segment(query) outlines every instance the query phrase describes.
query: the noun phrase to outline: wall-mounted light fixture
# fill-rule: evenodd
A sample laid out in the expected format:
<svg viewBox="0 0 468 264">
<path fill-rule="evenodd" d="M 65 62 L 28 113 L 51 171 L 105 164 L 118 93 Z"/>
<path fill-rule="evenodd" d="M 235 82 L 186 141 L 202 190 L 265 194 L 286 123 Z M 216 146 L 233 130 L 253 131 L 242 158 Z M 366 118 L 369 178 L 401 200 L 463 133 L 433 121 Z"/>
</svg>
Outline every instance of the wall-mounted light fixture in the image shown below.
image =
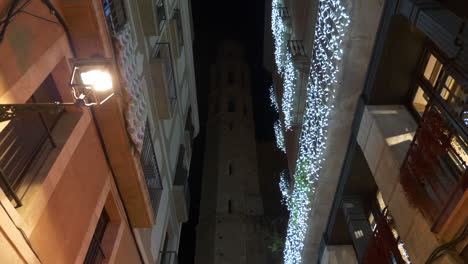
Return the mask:
<svg viewBox="0 0 468 264">
<path fill-rule="evenodd" d="M 74 102 L 61 102 L 39 103 L 11 104 L 0 104 L 0 122 L 17 119 L 32 112 L 53 112 L 58 111 L 65 107 L 87 107 L 100 105 L 104 103 L 113 96 L 114 92 L 115 76 L 111 59 L 95 58 L 88 59 L 72 59 L 70 62 L 73 68 L 69 84 L 74 98 Z"/>
</svg>

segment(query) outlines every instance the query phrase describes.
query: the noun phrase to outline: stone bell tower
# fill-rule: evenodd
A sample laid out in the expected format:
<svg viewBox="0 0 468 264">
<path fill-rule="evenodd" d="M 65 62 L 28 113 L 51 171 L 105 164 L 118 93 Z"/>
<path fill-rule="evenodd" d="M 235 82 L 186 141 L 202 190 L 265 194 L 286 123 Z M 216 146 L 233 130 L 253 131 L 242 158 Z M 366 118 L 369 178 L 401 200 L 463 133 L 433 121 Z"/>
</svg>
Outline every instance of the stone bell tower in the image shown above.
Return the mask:
<svg viewBox="0 0 468 264">
<path fill-rule="evenodd" d="M 197 229 L 197 238 L 195 263 L 199 264 L 212 263 L 231 263 L 235 264 L 246 263 L 266 263 L 266 246 L 264 242 L 263 208 L 262 199 L 260 195 L 256 148 L 255 133 L 252 108 L 250 69 L 244 58 L 245 54 L 240 44 L 227 42 L 218 50 L 216 62 L 211 67 L 211 84 L 209 96 L 209 110 L 207 128 L 204 167 L 204 172 L 202 183 L 199 223 Z"/>
</svg>

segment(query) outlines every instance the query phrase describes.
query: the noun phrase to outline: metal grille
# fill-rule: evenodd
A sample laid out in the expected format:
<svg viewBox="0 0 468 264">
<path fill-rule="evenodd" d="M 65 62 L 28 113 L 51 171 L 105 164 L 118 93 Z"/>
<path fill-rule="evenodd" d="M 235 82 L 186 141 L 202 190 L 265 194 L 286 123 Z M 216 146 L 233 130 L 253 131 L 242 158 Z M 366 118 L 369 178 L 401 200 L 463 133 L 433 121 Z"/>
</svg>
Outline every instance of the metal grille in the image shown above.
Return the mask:
<svg viewBox="0 0 468 264">
<path fill-rule="evenodd" d="M 286 19 L 290 17 L 289 11 L 287 7 L 278 7 L 278 10 L 281 18 Z"/>
<path fill-rule="evenodd" d="M 395 237 L 392 231 L 392 229 L 389 223 L 393 220 L 389 217 L 385 215 L 378 219 L 375 229 L 372 235 L 371 240 L 368 247 L 363 260 L 361 264 L 372 264 L 376 263 L 389 264 L 404 264 L 409 263 L 404 260 L 399 249 L 399 241 Z"/>
<path fill-rule="evenodd" d="M 409 151 L 401 169 L 400 180 L 408 198 L 413 205 L 421 209 L 426 217 L 433 223 L 433 231 L 437 232 L 449 216 L 467 189 L 468 185 L 468 141 L 466 136 L 461 129 L 456 129 L 458 128 L 454 120 L 451 121 L 450 115 L 437 105 L 433 104 L 426 109 Z"/>
<path fill-rule="evenodd" d="M 155 216 L 156 216 L 159 205 L 161 193 L 163 188 L 162 184 L 158 165 L 151 136 L 150 127 L 147 121 L 145 129 L 145 133 L 140 158 L 141 164 L 144 172 L 146 184 L 147 186 Z"/>
<path fill-rule="evenodd" d="M 101 243 L 103 239 L 105 231 L 109 222 L 109 217 L 105 210 L 103 210 L 99 219 L 89 247 L 85 259 L 83 263 L 86 264 L 99 264 L 104 262 L 105 256 L 103 251 L 101 247 Z"/>
<path fill-rule="evenodd" d="M 156 14 L 158 25 L 158 26 L 161 30 L 167 18 L 166 15 L 165 5 L 164 0 L 158 0 L 156 4 Z"/>
<path fill-rule="evenodd" d="M 38 112 L 28 115 L 16 120 L 11 120 L 0 132 L 0 185 L 10 199 L 13 199 L 18 207 L 22 205 L 21 200 L 25 195 L 31 184 L 33 184 L 39 171 L 44 163 L 50 152 L 55 146 L 51 133 L 51 131 L 60 117 L 61 112 L 45 113 Z M 28 102 L 48 102 L 61 101 L 60 96 L 50 76 L 36 91 Z"/>
<path fill-rule="evenodd" d="M 306 53 L 302 40 L 289 40 L 288 43 L 288 47 L 293 57 L 306 57 L 307 54 Z"/>
<path fill-rule="evenodd" d="M 104 12 L 109 29 L 113 35 L 115 35 L 119 33 L 123 28 L 127 21 L 127 20 L 125 12 L 124 4 L 122 0 L 102 0 L 102 1 Z"/>
<path fill-rule="evenodd" d="M 176 85 L 175 72 L 173 68 L 173 64 L 171 51 L 170 44 L 166 42 L 157 43 L 160 45 L 158 52 L 156 54 L 155 58 L 163 63 L 164 67 L 164 77 L 166 81 L 168 96 L 170 102 L 171 112 L 173 112 L 175 108 L 177 101 L 177 90 Z"/>
</svg>

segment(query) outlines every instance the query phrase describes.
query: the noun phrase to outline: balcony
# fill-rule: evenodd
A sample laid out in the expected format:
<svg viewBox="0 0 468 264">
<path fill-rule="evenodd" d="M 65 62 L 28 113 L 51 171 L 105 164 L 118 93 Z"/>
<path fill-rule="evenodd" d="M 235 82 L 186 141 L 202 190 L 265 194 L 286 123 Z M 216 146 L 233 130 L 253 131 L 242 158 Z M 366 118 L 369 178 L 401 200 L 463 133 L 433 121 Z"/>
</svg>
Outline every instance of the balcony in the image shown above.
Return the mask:
<svg viewBox="0 0 468 264">
<path fill-rule="evenodd" d="M 288 40 L 288 49 L 291 54 L 296 67 L 300 70 L 304 70 L 308 72 L 309 68 L 309 63 L 310 59 L 307 55 L 307 53 L 302 40 Z"/>
<path fill-rule="evenodd" d="M 372 264 L 376 263 L 387 264 L 405 264 L 410 263 L 407 255 L 403 247 L 403 243 L 400 242 L 399 237 L 395 237 L 395 232 L 391 225 L 392 218 L 385 214 L 376 221 L 373 232 L 371 236 L 369 244 L 363 259 L 362 264 Z"/>
<path fill-rule="evenodd" d="M 153 81 L 153 88 L 149 90 L 151 97 L 152 105 L 157 107 L 159 116 L 162 119 L 170 119 L 177 103 L 177 91 L 174 68 L 171 53 L 170 43 L 165 42 L 159 44 L 155 55 L 150 64 L 150 69 Z"/>
<path fill-rule="evenodd" d="M 107 23 L 109 28 L 112 35 L 116 35 L 122 30 L 124 26 L 127 22 L 126 13 L 125 14 L 124 4 L 122 0 L 102 0 L 103 8 Z"/>
<path fill-rule="evenodd" d="M 63 112 L 45 113 L 38 112 L 24 117 L 23 118 L 2 123 L 2 127 L 0 130 L 0 186 L 8 197 L 14 201 L 17 207 L 22 206 L 22 199 L 33 184 L 37 184 L 37 177 L 41 169 L 54 148 L 56 148 L 55 138 L 52 132 Z M 28 102 L 37 102 L 60 101 L 60 95 L 51 78 L 49 77 L 44 82 L 36 91 L 32 96 Z"/>
<path fill-rule="evenodd" d="M 283 7 L 278 7 L 279 14 L 282 19 L 289 19 L 290 17 L 289 11 L 287 7 L 281 6 Z"/>
<path fill-rule="evenodd" d="M 432 104 L 427 107 L 423 115 L 418 129 L 401 169 L 400 180 L 407 197 L 412 205 L 420 209 L 425 217 L 432 225 L 432 232 L 439 232 L 466 192 L 468 185 L 468 138 L 465 130 L 449 117 L 442 107 Z"/>
<path fill-rule="evenodd" d="M 104 209 L 99 219 L 95 230 L 90 243 L 87 253 L 85 257 L 84 264 L 97 264 L 104 263 L 106 257 L 102 248 L 101 244 L 103 240 L 104 234 L 109 223 L 110 219 L 108 215 Z"/>
<path fill-rule="evenodd" d="M 188 220 L 190 207 L 190 192 L 188 182 L 188 170 L 186 169 L 186 165 L 184 161 L 185 159 L 185 149 L 182 144 L 179 152 L 179 156 L 177 164 L 176 173 L 174 181 L 173 190 L 173 197 L 176 208 L 176 213 L 177 217 L 180 222 L 185 222 Z"/>
<path fill-rule="evenodd" d="M 163 187 L 160 175 L 159 167 L 157 161 L 151 136 L 150 130 L 148 122 L 145 129 L 145 134 L 142 148 L 141 152 L 140 157 L 141 164 L 144 172 L 145 180 L 151 203 L 155 217 L 156 217 L 159 206 L 160 201 Z"/>
<path fill-rule="evenodd" d="M 143 31 L 146 36 L 160 36 L 164 30 L 164 27 L 166 23 L 167 17 L 165 8 L 165 4 L 164 0 L 139 0 L 138 3 L 141 23 Z"/>
</svg>

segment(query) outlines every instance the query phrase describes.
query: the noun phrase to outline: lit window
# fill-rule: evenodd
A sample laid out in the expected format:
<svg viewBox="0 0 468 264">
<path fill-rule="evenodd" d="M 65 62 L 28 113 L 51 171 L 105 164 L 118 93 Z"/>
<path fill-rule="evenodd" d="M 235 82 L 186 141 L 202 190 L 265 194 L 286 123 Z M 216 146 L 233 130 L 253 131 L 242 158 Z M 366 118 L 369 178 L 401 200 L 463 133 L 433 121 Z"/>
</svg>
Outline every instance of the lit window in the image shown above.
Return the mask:
<svg viewBox="0 0 468 264">
<path fill-rule="evenodd" d="M 370 213 L 368 219 L 369 222 L 371 226 L 372 231 L 375 231 L 377 225 L 376 224 L 374 216 L 372 213 Z"/>
<path fill-rule="evenodd" d="M 440 72 L 442 68 L 442 64 L 439 62 L 435 56 L 431 54 L 427 62 L 424 72 L 424 77 L 430 82 L 432 86 L 434 86 L 436 82 Z"/>
<path fill-rule="evenodd" d="M 379 206 L 381 211 L 382 211 L 387 207 L 384 201 L 383 202 L 383 198 L 381 193 L 380 190 L 377 194 L 377 198 L 378 204 Z"/>
<path fill-rule="evenodd" d="M 359 239 L 363 237 L 364 235 L 363 231 L 361 230 L 356 230 L 358 231 L 354 231 L 354 235 L 356 239 Z"/>
<path fill-rule="evenodd" d="M 412 101 L 412 104 L 414 108 L 418 113 L 421 117 L 424 112 L 427 104 L 428 104 L 428 99 L 430 98 L 426 95 L 421 87 L 418 87 L 417 91 Z"/>
</svg>

